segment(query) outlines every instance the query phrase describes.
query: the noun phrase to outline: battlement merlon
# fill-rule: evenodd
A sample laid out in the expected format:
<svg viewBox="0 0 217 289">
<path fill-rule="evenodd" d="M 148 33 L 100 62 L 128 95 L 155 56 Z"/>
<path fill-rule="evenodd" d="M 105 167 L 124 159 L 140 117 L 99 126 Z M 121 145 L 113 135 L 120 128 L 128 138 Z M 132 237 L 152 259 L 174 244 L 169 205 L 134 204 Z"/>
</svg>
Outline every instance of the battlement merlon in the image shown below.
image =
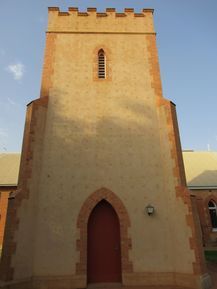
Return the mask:
<svg viewBox="0 0 217 289">
<path fill-rule="evenodd" d="M 97 12 L 97 8 L 87 8 L 87 11 L 81 13 L 77 8 L 73 7 L 69 7 L 67 12 L 61 12 L 58 7 L 48 7 L 48 27 L 47 32 L 62 33 L 114 33 L 147 34 L 155 34 L 154 26 L 153 21 L 153 9 L 144 9 L 139 13 L 135 13 L 133 8 L 125 8 L 123 13 L 116 12 L 115 8 L 107 8 L 105 12 Z"/>
</svg>

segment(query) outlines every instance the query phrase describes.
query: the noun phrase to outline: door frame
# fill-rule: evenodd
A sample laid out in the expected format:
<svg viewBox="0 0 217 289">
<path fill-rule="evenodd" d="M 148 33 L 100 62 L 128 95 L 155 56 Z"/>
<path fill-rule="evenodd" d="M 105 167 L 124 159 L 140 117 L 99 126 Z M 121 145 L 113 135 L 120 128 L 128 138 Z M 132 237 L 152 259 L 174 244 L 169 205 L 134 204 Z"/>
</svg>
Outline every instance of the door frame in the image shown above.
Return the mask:
<svg viewBox="0 0 217 289">
<path fill-rule="evenodd" d="M 87 280 L 88 284 L 95 283 L 122 283 L 121 256 L 120 229 L 120 222 L 118 216 L 116 212 L 109 202 L 103 199 L 94 207 L 89 217 L 88 223 L 87 248 Z M 102 265 L 97 264 L 98 262 Z"/>
<path fill-rule="evenodd" d="M 120 225 L 120 232 L 121 254 L 122 281 L 123 279 L 123 275 L 126 274 L 133 273 L 133 265 L 129 258 L 129 252 L 132 248 L 132 242 L 128 230 L 130 226 L 130 219 L 127 211 L 123 203 L 119 197 L 113 192 L 106 188 L 101 188 L 90 195 L 83 204 L 78 215 L 77 222 L 77 228 L 79 231 L 79 237 L 76 241 L 77 252 L 79 250 L 80 260 L 76 264 L 76 275 L 80 278 L 85 278 L 86 280 L 87 274 L 87 226 L 90 214 L 95 206 L 103 199 L 110 203 L 116 212 L 119 219 Z"/>
</svg>

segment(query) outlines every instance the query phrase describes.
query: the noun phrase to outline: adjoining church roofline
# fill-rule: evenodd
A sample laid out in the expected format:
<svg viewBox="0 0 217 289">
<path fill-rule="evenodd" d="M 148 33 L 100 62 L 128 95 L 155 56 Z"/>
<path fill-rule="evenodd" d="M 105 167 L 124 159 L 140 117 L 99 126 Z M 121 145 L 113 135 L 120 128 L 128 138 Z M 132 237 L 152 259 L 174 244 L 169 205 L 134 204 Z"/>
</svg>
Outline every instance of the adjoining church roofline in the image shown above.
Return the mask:
<svg viewBox="0 0 217 289">
<path fill-rule="evenodd" d="M 97 17 L 105 17 L 109 15 L 107 14 L 115 14 L 116 17 L 124 17 L 128 15 L 129 14 L 134 14 L 135 17 L 144 17 L 146 13 L 154 13 L 154 9 L 148 8 L 144 8 L 140 13 L 136 13 L 134 12 L 134 8 L 126 8 L 125 7 L 124 12 L 116 12 L 116 9 L 114 8 L 106 8 L 105 12 L 97 12 L 97 8 L 93 7 L 89 7 L 88 6 L 87 11 L 78 11 L 80 10 L 76 7 L 70 7 L 69 6 L 68 11 L 62 12 L 64 11 L 60 11 L 59 7 L 48 7 L 48 12 L 57 12 L 59 16 L 67 16 L 71 14 L 72 13 L 77 13 L 78 16 L 88 16 L 93 13 L 95 13 Z"/>
<path fill-rule="evenodd" d="M 19 153 L 0 153 L 0 187 L 5 187 L 16 186 L 18 181 L 18 177 L 20 162 L 21 154 Z"/>
</svg>

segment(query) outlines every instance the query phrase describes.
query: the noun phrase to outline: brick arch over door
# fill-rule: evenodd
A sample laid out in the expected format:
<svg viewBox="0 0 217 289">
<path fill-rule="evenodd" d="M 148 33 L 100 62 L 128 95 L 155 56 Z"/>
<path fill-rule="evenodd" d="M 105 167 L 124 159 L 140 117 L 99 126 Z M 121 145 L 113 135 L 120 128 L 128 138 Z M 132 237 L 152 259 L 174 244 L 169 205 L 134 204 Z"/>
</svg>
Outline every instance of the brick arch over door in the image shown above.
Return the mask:
<svg viewBox="0 0 217 289">
<path fill-rule="evenodd" d="M 128 229 L 130 226 L 130 220 L 126 209 L 124 205 L 120 199 L 111 191 L 105 188 L 101 188 L 90 195 L 87 199 L 82 206 L 78 216 L 77 223 L 77 227 L 79 230 L 79 239 L 77 239 L 77 249 L 80 255 L 80 259 L 76 266 L 76 275 L 86 275 L 87 269 L 87 226 L 89 217 L 91 212 L 96 205 L 103 199 L 110 203 L 116 212 L 119 218 L 120 226 L 121 248 L 121 256 L 122 270 L 122 274 L 127 273 L 133 273 L 133 268 L 132 263 L 129 259 L 129 251 L 132 246 L 131 238 L 128 237 Z"/>
</svg>

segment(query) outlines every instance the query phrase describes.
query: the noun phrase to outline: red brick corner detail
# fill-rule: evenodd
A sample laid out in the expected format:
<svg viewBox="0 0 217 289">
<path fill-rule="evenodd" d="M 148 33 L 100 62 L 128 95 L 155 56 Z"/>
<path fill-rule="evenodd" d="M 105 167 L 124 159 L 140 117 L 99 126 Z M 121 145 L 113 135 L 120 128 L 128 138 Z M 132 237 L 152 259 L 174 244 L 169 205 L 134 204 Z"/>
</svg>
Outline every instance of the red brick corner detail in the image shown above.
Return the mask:
<svg viewBox="0 0 217 289">
<path fill-rule="evenodd" d="M 171 156 L 174 161 L 173 174 L 176 181 L 176 185 L 175 189 L 177 198 L 181 198 L 186 206 L 188 211 L 186 215 L 186 224 L 191 228 L 192 235 L 189 240 L 190 249 L 194 251 L 195 257 L 195 261 L 192 265 L 194 274 L 199 275 L 206 273 L 206 267 L 202 247 L 202 241 L 199 235 L 199 230 L 195 221 L 192 210 L 192 205 L 190 196 L 190 192 L 186 186 L 186 180 L 180 140 L 179 133 L 177 117 L 176 113 L 175 104 L 163 98 L 158 98 L 157 103 L 157 107 L 163 106 L 166 114 L 168 131 L 168 137 L 171 144 Z"/>
<path fill-rule="evenodd" d="M 52 82 L 52 78 L 54 71 L 54 60 L 56 45 L 56 41 L 57 35 L 52 33 L 47 33 L 46 36 L 46 45 L 44 59 L 42 76 L 42 80 L 40 96 L 43 97 L 45 97 L 49 95 L 49 91 L 51 87 L 52 89 L 53 84 Z"/>
<path fill-rule="evenodd" d="M 151 86 L 154 91 L 156 97 L 158 98 L 162 98 L 163 93 L 162 92 L 162 86 L 160 74 L 160 70 L 158 54 L 156 40 L 156 35 L 154 34 L 149 34 L 151 35 L 146 35 L 147 43 L 148 57 L 149 67 L 149 71 L 151 78 Z"/>
<path fill-rule="evenodd" d="M 37 120 L 37 113 L 40 108 L 43 107 L 47 109 L 48 105 L 49 91 L 52 86 L 52 80 L 55 50 L 56 46 L 55 43 L 56 39 L 56 35 L 51 33 L 47 33 L 46 40 L 46 45 L 43 69 L 41 92 L 40 98 L 35 100 L 28 104 L 26 118 L 24 133 L 20 167 L 18 189 L 13 195 L 13 198 L 9 201 L 7 215 L 3 245 L 3 249 L 0 266 L 0 280 L 7 281 L 13 280 L 14 270 L 11 264 L 12 262 L 12 257 L 15 253 L 17 244 L 14 239 L 15 233 L 18 228 L 20 219 L 17 216 L 18 209 L 21 204 L 23 199 L 28 199 L 30 194 L 28 183 L 32 176 L 32 168 L 34 153 L 34 143 L 37 136 L 36 130 Z"/>
<path fill-rule="evenodd" d="M 36 133 L 37 117 L 37 113 L 41 106 L 42 107 L 47 108 L 48 104 L 48 97 L 42 97 L 44 98 L 37 99 L 31 102 L 27 107 L 26 120 L 25 124 L 21 159 L 18 186 L 17 190 L 9 197 L 8 207 L 6 221 L 4 238 L 3 243 L 3 249 L 1 258 L 0 269 L 0 280 L 5 281 L 9 281 L 13 280 L 14 270 L 12 263 L 12 257 L 16 251 L 17 243 L 15 239 L 15 233 L 18 229 L 20 221 L 18 217 L 18 211 L 21 204 L 24 199 L 28 199 L 30 191 L 28 183 L 32 176 L 32 172 L 35 138 L 37 137 Z"/>
<path fill-rule="evenodd" d="M 122 273 L 133 273 L 133 267 L 132 263 L 129 259 L 129 251 L 132 247 L 132 242 L 128 235 L 128 229 L 130 226 L 130 220 L 126 209 L 124 205 L 120 199 L 111 191 L 105 188 L 101 188 L 90 195 L 87 199 L 82 206 L 78 216 L 77 223 L 77 227 L 80 232 L 80 238 L 76 240 L 77 249 L 80 254 L 80 259 L 76 266 L 76 275 L 86 275 L 87 267 L 87 227 L 88 221 L 90 214 L 93 209 L 100 201 L 104 199 L 112 205 L 116 212 L 118 216 L 120 224 L 121 246 L 121 251 Z"/>
</svg>

